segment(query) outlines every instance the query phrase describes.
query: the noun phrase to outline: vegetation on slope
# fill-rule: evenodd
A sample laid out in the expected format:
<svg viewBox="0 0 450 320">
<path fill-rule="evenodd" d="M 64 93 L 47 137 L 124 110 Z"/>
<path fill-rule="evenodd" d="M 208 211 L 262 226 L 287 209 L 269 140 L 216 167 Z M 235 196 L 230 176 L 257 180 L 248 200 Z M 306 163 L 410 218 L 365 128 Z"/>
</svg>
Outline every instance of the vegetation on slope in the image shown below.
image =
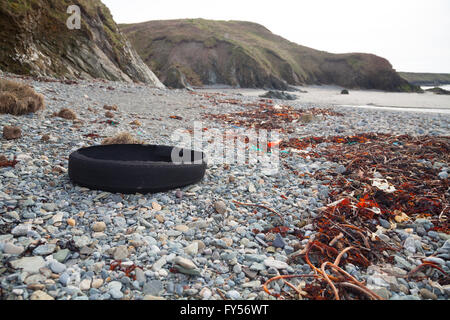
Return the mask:
<svg viewBox="0 0 450 320">
<path fill-rule="evenodd" d="M 409 82 L 416 85 L 426 86 L 441 85 L 450 84 L 450 74 L 436 73 L 415 73 L 403 72 L 399 72 L 400 76 Z"/>
<path fill-rule="evenodd" d="M 388 61 L 375 55 L 358 53 L 334 54 L 316 50 L 293 43 L 272 33 L 264 27 L 255 23 L 238 21 L 215 21 L 200 19 L 186 19 L 182 20 L 150 21 L 138 24 L 120 25 L 121 30 L 126 34 L 143 59 L 162 81 L 166 81 L 169 70 L 176 68 L 181 71 L 191 85 L 226 84 L 234 86 L 285 89 L 290 85 L 317 84 L 334 84 L 349 88 L 380 89 L 390 91 L 415 91 L 419 89 L 399 76 Z"/>
<path fill-rule="evenodd" d="M 159 82 L 131 47 L 115 23 L 109 10 L 100 0 L 1 0 L 0 5 L 0 66 L 2 70 L 18 74 L 72 78 L 84 77 L 89 78 L 103 78 L 113 80 L 139 81 L 156 84 Z M 71 14 L 66 13 L 70 5 L 78 5 L 81 10 L 81 29 L 70 30 L 66 23 Z"/>
</svg>

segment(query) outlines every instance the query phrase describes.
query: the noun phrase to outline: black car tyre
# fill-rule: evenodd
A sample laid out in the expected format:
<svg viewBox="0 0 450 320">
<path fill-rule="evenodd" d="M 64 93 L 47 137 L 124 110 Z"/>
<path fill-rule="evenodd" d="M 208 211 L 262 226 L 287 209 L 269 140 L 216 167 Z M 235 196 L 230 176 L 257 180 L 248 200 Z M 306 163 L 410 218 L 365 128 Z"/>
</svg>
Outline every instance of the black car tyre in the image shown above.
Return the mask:
<svg viewBox="0 0 450 320">
<path fill-rule="evenodd" d="M 207 165 L 205 155 L 201 152 L 166 146 L 146 145 L 105 145 L 80 149 L 72 153 L 69 158 L 69 178 L 76 184 L 90 189 L 99 190 L 115 193 L 131 194 L 136 193 L 157 193 L 179 188 L 200 182 L 204 177 Z"/>
</svg>

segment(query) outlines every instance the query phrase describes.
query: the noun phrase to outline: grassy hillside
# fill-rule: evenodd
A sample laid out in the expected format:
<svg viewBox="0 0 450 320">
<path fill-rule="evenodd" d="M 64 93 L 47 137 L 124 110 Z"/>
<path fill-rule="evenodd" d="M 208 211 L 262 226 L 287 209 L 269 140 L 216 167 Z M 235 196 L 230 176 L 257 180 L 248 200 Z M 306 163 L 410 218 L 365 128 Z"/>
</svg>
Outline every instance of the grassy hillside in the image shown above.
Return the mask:
<svg viewBox="0 0 450 320">
<path fill-rule="evenodd" d="M 159 82 L 133 49 L 115 23 L 109 10 L 100 0 L 1 0 L 0 5 L 0 68 L 5 71 L 20 74 L 74 78 L 80 77 L 91 78 L 102 78 L 114 80 L 140 81 L 150 83 L 155 83 Z M 81 10 L 81 30 L 70 30 L 65 23 L 70 16 L 67 12 L 69 5 L 78 5 Z"/>
<path fill-rule="evenodd" d="M 409 82 L 416 85 L 422 85 L 427 86 L 427 85 L 431 86 L 436 85 L 450 84 L 450 74 L 436 73 L 415 73 L 403 72 L 399 72 L 400 76 L 405 79 Z"/>
<path fill-rule="evenodd" d="M 332 54 L 296 44 L 272 33 L 264 27 L 254 23 L 238 21 L 215 21 L 199 19 L 152 21 L 138 24 L 120 25 L 121 30 L 126 34 L 142 58 L 167 85 L 168 74 L 173 74 L 174 68 L 182 72 L 190 84 L 195 85 L 220 83 L 244 87 L 261 87 L 285 89 L 287 85 L 318 84 L 335 84 L 349 88 L 380 89 L 390 91 L 413 91 L 417 89 L 398 75 L 387 60 L 374 55 L 357 53 L 341 54 Z"/>
</svg>

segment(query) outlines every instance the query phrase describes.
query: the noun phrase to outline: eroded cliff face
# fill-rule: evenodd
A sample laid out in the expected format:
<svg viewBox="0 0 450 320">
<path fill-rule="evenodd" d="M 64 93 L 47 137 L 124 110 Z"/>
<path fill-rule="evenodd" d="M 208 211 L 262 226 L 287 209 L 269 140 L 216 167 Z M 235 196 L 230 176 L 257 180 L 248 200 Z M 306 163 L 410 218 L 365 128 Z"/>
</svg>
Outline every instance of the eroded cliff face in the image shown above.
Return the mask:
<svg viewBox="0 0 450 320">
<path fill-rule="evenodd" d="M 171 87 L 175 67 L 190 85 L 200 85 L 223 84 L 240 87 L 255 88 L 266 88 L 284 90 L 290 85 L 321 84 L 334 84 L 349 88 L 377 89 L 389 91 L 416 91 L 415 87 L 399 76 L 386 59 L 374 55 L 361 53 L 333 54 L 308 48 L 291 42 L 272 33 L 264 27 L 254 23 L 238 21 L 215 21 L 200 19 L 187 19 L 183 20 L 150 21 L 144 23 L 120 26 L 121 30 L 125 33 L 143 59 L 164 83 Z"/>
<path fill-rule="evenodd" d="M 71 79 L 80 78 L 101 78 L 110 80 L 143 82 L 158 87 L 165 87 L 143 61 L 116 25 L 107 7 L 102 4 L 100 0 L 1 0 L 0 5 L 0 69 L 13 73 L 40 76 L 48 76 Z M 80 23 L 80 29 L 68 29 L 67 22 L 73 12 L 67 14 L 68 6 L 77 5 L 80 9 L 81 18 Z"/>
</svg>

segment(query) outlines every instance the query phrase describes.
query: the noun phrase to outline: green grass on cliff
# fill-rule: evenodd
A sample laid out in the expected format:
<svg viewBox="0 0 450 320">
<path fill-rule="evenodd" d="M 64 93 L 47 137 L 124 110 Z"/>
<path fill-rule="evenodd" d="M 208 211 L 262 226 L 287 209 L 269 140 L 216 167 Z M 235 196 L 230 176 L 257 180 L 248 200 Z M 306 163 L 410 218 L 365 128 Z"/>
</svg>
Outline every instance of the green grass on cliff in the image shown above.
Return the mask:
<svg viewBox="0 0 450 320">
<path fill-rule="evenodd" d="M 419 85 L 427 85 L 446 84 L 450 84 L 450 74 L 440 73 L 417 73 L 403 72 L 399 72 L 400 76 L 410 82 Z"/>
<path fill-rule="evenodd" d="M 164 77 L 164 72 L 176 63 L 181 64 L 193 71 L 205 82 L 211 69 L 215 69 L 227 84 L 233 84 L 233 75 L 228 68 L 239 65 L 241 72 L 240 77 L 243 82 L 274 78 L 285 80 L 291 85 L 312 84 L 335 84 L 350 88 L 359 88 L 379 89 L 391 91 L 413 91 L 417 89 L 398 75 L 387 60 L 373 55 L 359 53 L 333 54 L 298 45 L 270 32 L 266 27 L 255 23 L 239 21 L 222 21 L 199 19 L 152 21 L 129 25 L 123 24 L 119 26 L 127 36 L 143 59 L 155 72 Z M 224 56 L 224 51 L 229 51 L 229 54 Z M 245 73 L 241 69 L 247 68 Z"/>
<path fill-rule="evenodd" d="M 119 68 L 127 68 L 127 60 L 123 58 L 124 53 L 123 48 L 126 43 L 126 39 L 120 32 L 108 8 L 99 0 L 0 0 L 0 7 L 0 60 L 0 69 L 19 74 L 32 74 L 34 69 L 40 69 L 38 61 L 31 65 L 27 63 L 22 63 L 17 60 L 16 52 L 27 57 L 27 49 L 30 44 L 34 45 L 47 57 L 52 61 L 52 74 L 59 76 L 65 76 L 68 71 L 65 63 L 59 63 L 63 57 L 69 57 L 75 65 L 80 57 L 75 56 L 81 43 L 89 47 L 89 42 L 94 40 L 93 29 L 96 29 L 95 34 L 99 32 L 98 27 L 102 28 L 106 39 L 100 44 L 104 51 Z M 81 10 L 81 30 L 68 30 L 66 23 L 70 15 L 67 10 L 70 5 L 78 5 Z M 89 74 L 91 70 L 81 70 Z"/>
</svg>

